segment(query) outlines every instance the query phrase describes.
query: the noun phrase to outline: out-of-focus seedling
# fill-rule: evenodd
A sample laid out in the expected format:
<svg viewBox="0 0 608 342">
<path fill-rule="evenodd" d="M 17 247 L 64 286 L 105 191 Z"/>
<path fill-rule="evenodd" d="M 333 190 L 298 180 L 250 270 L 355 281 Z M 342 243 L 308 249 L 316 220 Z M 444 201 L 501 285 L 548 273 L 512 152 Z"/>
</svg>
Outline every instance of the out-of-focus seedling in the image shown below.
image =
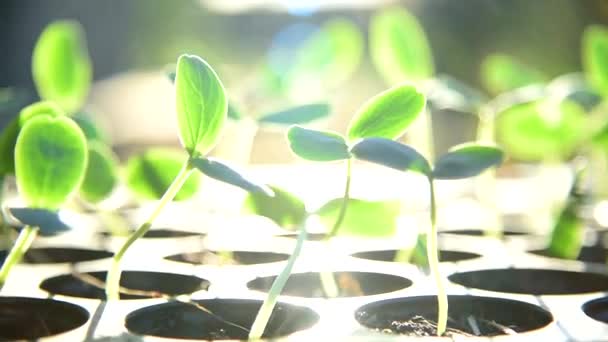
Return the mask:
<svg viewBox="0 0 608 342">
<path fill-rule="evenodd" d="M 27 208 L 12 209 L 10 213 L 25 225 L 21 230 L 19 235 L 0 270 L 0 284 L 4 284 L 12 267 L 19 262 L 39 232 L 45 234 L 54 234 L 66 229 L 57 216 L 57 211 L 74 191 L 78 189 L 83 179 L 87 162 L 86 140 L 81 130 L 75 122 L 57 111 L 50 110 L 46 113 L 35 112 L 34 116 L 27 118 L 27 115 L 21 114 L 25 122 L 20 131 L 15 145 L 14 162 L 15 173 L 19 192 L 27 204 Z"/>
<path fill-rule="evenodd" d="M 527 65 L 520 62 L 511 56 L 497 53 L 487 56 L 483 61 L 481 67 L 481 80 L 486 89 L 491 93 L 495 95 L 533 84 L 541 84 L 547 82 L 547 77 L 537 70 Z"/>
<path fill-rule="evenodd" d="M 430 194 L 430 230 L 427 234 L 427 256 L 431 272 L 437 288 L 438 304 L 437 335 L 441 336 L 447 328 L 448 310 L 448 299 L 439 270 L 437 239 L 435 189 L 434 181 L 438 179 L 461 179 L 476 176 L 488 168 L 498 165 L 502 162 L 503 154 L 501 150 L 494 147 L 470 144 L 457 146 L 447 153 L 439 157 L 432 168 L 428 161 L 417 151 L 408 146 L 392 140 L 383 138 L 372 137 L 363 139 L 354 145 L 349 152 L 358 159 L 365 160 L 402 171 L 412 171 L 420 173 L 426 177 L 428 181 Z"/>
<path fill-rule="evenodd" d="M 272 195 L 271 190 L 264 185 L 260 185 L 246 178 L 234 169 L 220 161 L 205 157 L 218 141 L 227 116 L 227 103 L 223 85 L 214 70 L 200 57 L 192 55 L 183 55 L 178 58 L 175 81 L 177 118 L 181 143 L 188 156 L 158 202 L 156 207 L 145 222 L 129 237 L 115 255 L 106 280 L 106 296 L 108 300 L 119 300 L 119 285 L 121 272 L 120 264 L 123 257 L 131 245 L 148 231 L 165 206 L 176 197 L 192 172 L 196 169 L 210 177 L 242 188 L 248 191 L 259 191 Z"/>
</svg>

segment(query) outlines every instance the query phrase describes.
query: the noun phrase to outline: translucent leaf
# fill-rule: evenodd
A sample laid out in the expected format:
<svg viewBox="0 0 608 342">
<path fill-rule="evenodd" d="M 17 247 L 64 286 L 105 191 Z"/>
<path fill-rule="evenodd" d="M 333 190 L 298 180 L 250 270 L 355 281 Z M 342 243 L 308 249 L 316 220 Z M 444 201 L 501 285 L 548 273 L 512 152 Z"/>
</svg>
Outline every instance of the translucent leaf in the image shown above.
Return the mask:
<svg viewBox="0 0 608 342">
<path fill-rule="evenodd" d="M 15 172 L 20 195 L 24 198 L 28 207 L 54 210 L 60 207 L 67 199 L 70 194 L 79 187 L 83 179 L 87 162 L 87 153 L 86 140 L 83 133 L 74 121 L 64 116 L 53 117 L 46 115 L 39 115 L 28 120 L 20 131 L 15 148 Z"/>
<path fill-rule="evenodd" d="M 546 77 L 539 71 L 527 65 L 523 64 L 510 56 L 502 54 L 493 54 L 486 57 L 483 61 L 481 67 L 481 76 L 482 82 L 488 91 L 494 94 L 499 94 L 507 91 L 537 83 L 542 83 L 546 81 Z"/>
<path fill-rule="evenodd" d="M 330 112 L 330 106 L 326 103 L 314 103 L 312 104 L 301 105 L 277 112 L 265 115 L 258 119 L 259 124 L 273 124 L 284 125 L 305 124 L 328 116 Z"/>
<path fill-rule="evenodd" d="M 287 134 L 291 150 L 298 156 L 304 159 L 315 161 L 331 161 L 342 160 L 350 158 L 347 145 L 344 139 L 339 134 L 332 132 L 314 130 L 303 128 L 299 126 L 291 126 Z"/>
<path fill-rule="evenodd" d="M 424 109 L 425 103 L 425 97 L 414 86 L 408 85 L 401 85 L 387 90 L 375 96 L 363 105 L 359 112 L 354 116 L 349 125 L 347 132 L 348 137 L 350 141 L 370 137 L 381 137 L 389 139 L 394 139 L 402 135 L 408 127 Z"/>
<path fill-rule="evenodd" d="M 156 200 L 161 198 L 180 171 L 186 158 L 182 153 L 176 151 L 163 149 L 151 149 L 141 154 L 130 158 L 127 163 L 125 175 L 125 180 L 128 187 L 134 194 L 143 199 Z M 196 173 L 192 173 L 183 185 L 175 197 L 174 201 L 179 201 L 189 199 L 198 191 L 200 180 L 200 176 Z"/>
<path fill-rule="evenodd" d="M 433 172 L 433 177 L 437 179 L 458 179 L 476 176 L 485 170 L 493 166 L 497 166 L 501 164 L 503 159 L 503 153 L 499 148 L 474 144 L 464 144 L 455 147 L 447 153 L 439 157 L 435 164 Z"/>
<path fill-rule="evenodd" d="M 199 57 L 191 55 L 183 55 L 178 58 L 175 84 L 176 88 L 176 100 L 178 123 L 182 143 L 187 152 L 192 156 L 207 154 L 210 149 L 214 147 L 218 140 L 227 116 L 227 100 L 225 96 L 224 87 L 213 69 L 203 60 Z"/>
<path fill-rule="evenodd" d="M 101 201 L 109 196 L 118 182 L 118 162 L 112 151 L 105 145 L 98 141 L 88 141 L 88 162 L 84 179 L 80 189 L 80 196 L 87 201 L 94 203 Z"/>
<path fill-rule="evenodd" d="M 42 236 L 54 236 L 69 230 L 71 228 L 63 222 L 59 216 L 57 211 L 53 211 L 45 209 L 35 208 L 10 208 L 8 212 L 24 225 L 27 225 L 39 228 L 39 234 Z"/>
<path fill-rule="evenodd" d="M 518 104 L 500 112 L 496 118 L 497 140 L 511 158 L 523 161 L 559 161 L 569 159 L 582 142 L 587 134 L 587 115 L 580 106 L 570 101 L 565 101 L 556 104 L 549 100 L 542 100 Z"/>
<path fill-rule="evenodd" d="M 82 107 L 87 97 L 92 77 L 92 69 L 87 50 L 84 34 L 80 25 L 74 21 L 61 20 L 54 22 L 47 26 L 40 36 L 34 48 L 32 59 L 32 69 L 34 81 L 39 94 L 42 99 L 57 102 L 62 109 L 71 114 Z"/>
<path fill-rule="evenodd" d="M 197 158 L 192 161 L 192 165 L 205 175 L 228 184 L 231 184 L 249 192 L 256 192 L 263 193 L 267 196 L 272 196 L 272 190 L 265 185 L 248 177 L 243 173 L 221 161 L 210 158 Z"/>
<path fill-rule="evenodd" d="M 351 153 L 358 159 L 371 162 L 402 171 L 406 171 L 410 170 L 427 175 L 431 175 L 430 167 L 427 160 L 418 152 L 409 146 L 393 140 L 382 138 L 365 138 L 354 145 L 351 149 Z"/>
<path fill-rule="evenodd" d="M 373 17 L 370 26 L 370 54 L 376 69 L 387 82 L 392 85 L 406 81 L 417 82 L 431 78 L 434 73 L 432 53 L 425 32 L 415 17 L 402 8 L 390 8 L 380 12 Z"/>
<path fill-rule="evenodd" d="M 608 95 L 608 30 L 606 27 L 597 25 L 592 25 L 585 30 L 582 41 L 582 56 L 583 68 L 589 81 L 594 87 L 594 88 L 604 96 Z"/>
<path fill-rule="evenodd" d="M 277 225 L 286 229 L 294 229 L 306 219 L 307 215 L 304 203 L 297 197 L 291 193 L 275 186 L 269 186 L 274 194 L 272 197 L 259 192 L 248 194 L 243 204 L 243 212 L 266 217 L 276 223 Z"/>
<path fill-rule="evenodd" d="M 401 210 L 400 201 L 370 201 L 352 198 L 348 200 L 348 205 L 343 223 L 338 232 L 339 235 L 358 236 L 371 238 L 388 237 L 394 235 L 396 231 L 396 220 Z M 328 202 L 319 209 L 316 214 L 320 217 L 322 223 L 328 227 L 332 227 L 340 211 L 343 200 L 341 197 Z"/>
</svg>

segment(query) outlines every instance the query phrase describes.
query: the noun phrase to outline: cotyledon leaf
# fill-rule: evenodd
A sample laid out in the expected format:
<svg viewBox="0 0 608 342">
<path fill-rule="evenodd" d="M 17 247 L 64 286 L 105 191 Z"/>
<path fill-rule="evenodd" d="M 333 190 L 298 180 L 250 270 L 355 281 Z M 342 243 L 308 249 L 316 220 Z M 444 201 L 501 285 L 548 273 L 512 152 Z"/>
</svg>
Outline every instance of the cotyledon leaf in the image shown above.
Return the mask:
<svg viewBox="0 0 608 342">
<path fill-rule="evenodd" d="M 303 128 L 299 126 L 293 126 L 288 130 L 287 137 L 292 151 L 298 156 L 304 159 L 315 161 L 331 161 L 342 160 L 350 158 L 348 147 L 344 139 L 339 134 L 332 132 L 315 130 Z"/>
</svg>

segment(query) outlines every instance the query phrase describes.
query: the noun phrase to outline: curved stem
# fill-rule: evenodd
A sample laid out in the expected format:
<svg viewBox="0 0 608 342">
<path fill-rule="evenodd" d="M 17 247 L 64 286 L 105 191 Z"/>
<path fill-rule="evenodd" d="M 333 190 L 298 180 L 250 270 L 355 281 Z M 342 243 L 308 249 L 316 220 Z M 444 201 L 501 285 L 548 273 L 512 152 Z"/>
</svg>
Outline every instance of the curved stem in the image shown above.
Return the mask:
<svg viewBox="0 0 608 342">
<path fill-rule="evenodd" d="M 292 271 L 294 265 L 301 252 L 302 247 L 307 235 L 306 224 L 302 222 L 294 250 L 281 273 L 277 276 L 270 289 L 267 296 L 259 310 L 250 331 L 248 338 L 250 340 L 257 340 L 261 338 L 268 323 L 279 296 L 281 293 Z"/>
<path fill-rule="evenodd" d="M 352 179 L 351 173 L 352 165 L 351 167 L 352 162 L 350 158 L 346 160 L 346 179 L 342 203 L 338 216 L 330 232 L 326 235 L 324 240 L 326 241 L 335 236 L 338 232 L 343 223 L 345 218 L 349 200 L 350 200 L 350 193 L 351 177 Z"/>
<path fill-rule="evenodd" d="M 448 309 L 448 298 L 443 284 L 443 280 L 439 271 L 438 249 L 437 242 L 436 211 L 436 205 L 434 185 L 434 180 L 429 177 L 430 195 L 430 218 L 431 222 L 430 231 L 427 237 L 427 252 L 430 270 L 435 282 L 437 289 L 438 310 L 437 325 L 437 335 L 440 336 L 444 333 L 447 327 Z"/>
<path fill-rule="evenodd" d="M 31 245 L 33 241 L 37 235 L 39 228 L 30 226 L 25 226 L 20 232 L 18 237 L 13 246 L 9 254 L 6 258 L 0 270 L 0 289 L 5 283 L 7 278 L 12 267 L 20 262 L 23 256 L 27 251 Z"/>
<path fill-rule="evenodd" d="M 159 215 L 167 204 L 171 202 L 182 187 L 184 183 L 188 178 L 193 169 L 189 158 L 184 164 L 179 172 L 169 187 L 158 202 L 157 206 L 147 220 L 133 233 L 129 237 L 116 254 L 114 255 L 111 267 L 108 272 L 106 280 L 106 287 L 105 291 L 107 300 L 119 300 L 119 287 L 121 272 L 120 263 L 124 255 L 132 244 L 149 230 L 155 220 Z"/>
</svg>

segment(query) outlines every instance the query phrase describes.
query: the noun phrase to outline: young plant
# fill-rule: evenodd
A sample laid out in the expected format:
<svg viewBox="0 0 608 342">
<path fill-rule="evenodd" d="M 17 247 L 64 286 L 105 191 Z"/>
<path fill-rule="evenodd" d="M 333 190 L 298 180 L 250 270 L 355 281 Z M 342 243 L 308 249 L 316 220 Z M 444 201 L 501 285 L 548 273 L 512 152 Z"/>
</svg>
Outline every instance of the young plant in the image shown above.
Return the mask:
<svg viewBox="0 0 608 342">
<path fill-rule="evenodd" d="M 115 255 L 106 280 L 106 296 L 108 300 L 119 300 L 119 287 L 121 271 L 120 264 L 123 257 L 131 245 L 148 231 L 165 206 L 175 198 L 190 175 L 195 169 L 210 177 L 242 188 L 248 191 L 258 191 L 273 194 L 265 185 L 259 185 L 246 178 L 231 167 L 220 161 L 205 157 L 218 141 L 226 118 L 227 103 L 223 85 L 214 70 L 202 58 L 192 55 L 183 55 L 178 58 L 175 83 L 176 95 L 176 108 L 180 139 L 183 147 L 188 155 L 175 177 L 159 200 L 156 207 L 145 222 L 129 237 Z"/>
<path fill-rule="evenodd" d="M 431 273 L 437 288 L 438 305 L 437 326 L 437 335 L 441 337 L 447 328 L 448 308 L 448 299 L 439 270 L 436 221 L 437 211 L 435 197 L 435 179 L 461 179 L 476 176 L 488 168 L 498 165 L 502 162 L 503 155 L 500 149 L 494 147 L 470 144 L 457 146 L 447 153 L 439 157 L 432 168 L 429 163 L 419 152 L 404 144 L 385 138 L 372 137 L 360 140 L 350 149 L 350 153 L 357 158 L 402 171 L 412 171 L 420 173 L 426 177 L 429 185 L 430 199 L 430 229 L 426 236 L 427 256 Z"/>
<path fill-rule="evenodd" d="M 13 266 L 19 262 L 39 232 L 46 234 L 53 234 L 66 228 L 57 217 L 57 211 L 80 185 L 84 176 L 87 159 L 86 139 L 77 124 L 59 112 L 38 113 L 27 120 L 19 132 L 15 147 L 14 160 L 15 173 L 19 192 L 27 204 L 27 208 L 12 209 L 11 213 L 25 225 L 21 230 L 19 235 L 0 270 L 0 286 L 4 284 Z"/>
</svg>

